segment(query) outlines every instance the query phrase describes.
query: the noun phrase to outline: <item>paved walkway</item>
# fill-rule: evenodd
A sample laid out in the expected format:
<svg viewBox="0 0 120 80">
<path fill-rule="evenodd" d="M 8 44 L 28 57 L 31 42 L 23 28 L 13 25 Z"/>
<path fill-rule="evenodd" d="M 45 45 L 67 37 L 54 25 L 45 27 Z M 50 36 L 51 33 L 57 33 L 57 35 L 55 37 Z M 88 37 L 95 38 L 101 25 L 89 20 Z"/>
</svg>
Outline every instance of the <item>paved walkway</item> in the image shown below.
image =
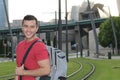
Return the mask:
<svg viewBox="0 0 120 80">
<path fill-rule="evenodd" d="M 5 62 L 12 61 L 12 59 L 10 58 L 0 58 L 0 62 Z"/>
<path fill-rule="evenodd" d="M 108 59 L 108 56 L 99 56 L 98 58 L 94 57 L 93 57 L 89 56 L 91 57 L 87 57 L 85 58 L 97 59 Z M 111 56 L 111 59 L 120 59 L 120 56 Z"/>
<path fill-rule="evenodd" d="M 92 55 L 93 56 L 87 56 L 83 55 L 83 57 L 95 59 L 108 59 L 108 56 L 99 56 L 99 58 L 96 58 L 96 57 Z M 5 62 L 12 61 L 12 59 L 10 58 L 0 58 L 0 62 Z M 71 53 L 73 54 L 70 54 L 69 58 L 74 58 L 77 57 L 75 58 L 80 57 L 80 54 L 77 55 L 76 53 Z M 111 59 L 120 59 L 120 56 L 111 56 Z M 15 62 L 15 59 L 14 60 Z"/>
<path fill-rule="evenodd" d="M 99 58 L 97 58 L 93 55 L 87 56 L 84 54 L 83 53 L 83 57 L 94 59 L 108 59 L 108 56 L 99 56 Z M 79 54 L 75 53 L 71 53 L 69 57 L 70 58 L 80 57 L 80 54 L 78 53 Z M 111 59 L 120 59 L 120 56 L 111 56 Z"/>
</svg>

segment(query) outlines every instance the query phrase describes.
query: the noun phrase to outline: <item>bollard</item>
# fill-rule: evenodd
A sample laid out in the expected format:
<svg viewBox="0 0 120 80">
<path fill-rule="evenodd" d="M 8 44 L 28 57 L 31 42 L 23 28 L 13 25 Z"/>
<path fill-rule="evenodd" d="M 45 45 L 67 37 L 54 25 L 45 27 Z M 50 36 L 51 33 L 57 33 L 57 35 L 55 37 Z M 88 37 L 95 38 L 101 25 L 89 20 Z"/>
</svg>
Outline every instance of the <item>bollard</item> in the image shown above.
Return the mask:
<svg viewBox="0 0 120 80">
<path fill-rule="evenodd" d="M 111 52 L 108 52 L 108 59 L 111 59 Z"/>
</svg>

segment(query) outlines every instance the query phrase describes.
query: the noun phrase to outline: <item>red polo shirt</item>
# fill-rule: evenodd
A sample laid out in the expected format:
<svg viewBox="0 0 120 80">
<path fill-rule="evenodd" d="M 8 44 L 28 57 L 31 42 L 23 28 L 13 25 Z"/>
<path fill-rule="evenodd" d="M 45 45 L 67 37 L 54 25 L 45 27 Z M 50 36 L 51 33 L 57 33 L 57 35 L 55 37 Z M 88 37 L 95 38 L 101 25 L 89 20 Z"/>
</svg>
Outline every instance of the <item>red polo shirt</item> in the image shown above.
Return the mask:
<svg viewBox="0 0 120 80">
<path fill-rule="evenodd" d="M 41 60 L 44 60 L 50 58 L 48 56 L 48 52 L 44 43 L 40 42 L 36 42 L 33 46 L 29 53 L 25 62 L 24 65 L 27 69 L 31 70 L 39 68 L 39 66 L 37 62 Z M 23 58 L 25 53 L 28 48 L 34 41 L 40 39 L 38 38 L 35 39 L 29 42 L 26 42 L 26 40 L 21 41 L 18 45 L 16 49 L 16 56 L 17 54 L 16 59 L 17 66 L 21 66 L 21 62 Z M 35 77 L 31 76 L 24 76 L 23 75 L 22 80 L 35 80 Z"/>
</svg>

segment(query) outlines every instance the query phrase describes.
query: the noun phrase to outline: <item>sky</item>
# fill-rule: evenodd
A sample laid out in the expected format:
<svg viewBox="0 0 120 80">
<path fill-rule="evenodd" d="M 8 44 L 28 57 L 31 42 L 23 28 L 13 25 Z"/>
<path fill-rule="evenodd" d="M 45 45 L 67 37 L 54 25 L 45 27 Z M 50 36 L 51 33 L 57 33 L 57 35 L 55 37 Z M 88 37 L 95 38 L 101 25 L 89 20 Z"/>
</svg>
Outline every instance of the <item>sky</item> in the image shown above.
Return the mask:
<svg viewBox="0 0 120 80">
<path fill-rule="evenodd" d="M 59 12 L 58 11 L 58 1 L 60 0 L 8 0 L 8 4 L 9 18 L 10 22 L 12 22 L 14 20 L 19 19 L 23 19 L 24 16 L 28 14 L 31 14 L 37 17 L 39 21 L 42 21 L 47 22 L 51 20 L 51 19 L 55 19 L 55 11 Z M 112 14 L 116 14 L 115 7 L 116 7 L 116 3 L 115 2 L 113 3 L 114 0 L 89 0 L 91 2 L 97 3 L 101 2 L 108 6 L 110 5 L 114 5 L 109 8 L 111 8 L 111 12 Z M 79 6 L 81 5 L 83 1 L 88 1 L 86 0 L 67 0 L 67 8 L 68 12 L 72 12 L 71 11 L 72 6 Z M 61 5 L 62 19 L 65 18 L 65 13 L 62 12 L 65 12 L 65 0 L 61 0 Z M 58 14 L 57 17 L 58 19 Z"/>
<path fill-rule="evenodd" d="M 16 19 L 22 19 L 25 15 L 30 14 L 31 14 L 35 15 L 38 19 L 38 20 L 42 21 L 46 21 L 46 22 L 50 20 L 55 18 L 55 11 L 59 12 L 58 11 L 58 0 L 8 0 L 9 8 L 8 7 L 9 13 L 9 18 L 10 22 L 11 22 Z M 67 9 L 69 13 L 71 11 L 71 7 L 76 5 L 76 6 L 81 4 L 84 0 L 67 0 Z M 61 12 L 65 12 L 65 0 L 61 0 Z"/>
</svg>

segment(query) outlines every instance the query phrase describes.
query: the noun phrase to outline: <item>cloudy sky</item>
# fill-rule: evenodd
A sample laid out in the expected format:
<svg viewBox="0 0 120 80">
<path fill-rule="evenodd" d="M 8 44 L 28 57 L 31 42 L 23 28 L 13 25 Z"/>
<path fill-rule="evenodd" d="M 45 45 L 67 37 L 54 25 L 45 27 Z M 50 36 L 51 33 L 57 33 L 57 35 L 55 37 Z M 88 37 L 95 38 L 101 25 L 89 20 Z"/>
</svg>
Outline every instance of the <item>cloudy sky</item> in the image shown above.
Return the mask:
<svg viewBox="0 0 120 80">
<path fill-rule="evenodd" d="M 21 19 L 27 14 L 31 14 L 35 15 L 38 19 L 38 20 L 43 21 L 48 21 L 55 18 L 55 11 L 59 12 L 58 11 L 58 1 L 60 0 L 8 0 L 9 4 L 8 2 L 9 6 L 9 18 L 11 23 L 13 21 L 11 20 L 17 19 Z M 92 0 L 88 0 L 92 2 L 94 1 L 94 3 L 99 3 L 99 2 L 103 3 L 108 6 L 112 6 L 110 7 L 113 14 L 117 13 L 116 12 L 115 10 L 116 4 L 114 0 Z M 77 5 L 81 6 L 79 5 L 84 1 L 88 1 L 86 0 L 67 0 L 68 12 L 71 12 L 71 7 L 74 6 L 79 6 Z M 61 0 L 61 11 L 64 12 L 65 12 L 65 0 Z M 63 15 L 62 17 L 64 18 L 64 13 L 62 13 Z M 113 2 L 114 1 L 114 4 Z"/>
<path fill-rule="evenodd" d="M 9 2 L 9 16 L 10 22 L 14 19 L 21 19 L 27 14 L 32 14 L 36 16 L 40 21 L 49 21 L 50 19 L 55 17 L 55 11 L 59 12 L 58 11 L 58 0 L 8 0 Z M 68 4 L 67 3 L 68 7 L 68 11 L 70 12 L 72 6 L 81 4 L 83 0 L 67 0 Z M 65 12 L 65 0 L 61 0 L 61 5 L 62 3 L 61 7 L 62 7 L 61 11 L 64 12 Z"/>
</svg>

